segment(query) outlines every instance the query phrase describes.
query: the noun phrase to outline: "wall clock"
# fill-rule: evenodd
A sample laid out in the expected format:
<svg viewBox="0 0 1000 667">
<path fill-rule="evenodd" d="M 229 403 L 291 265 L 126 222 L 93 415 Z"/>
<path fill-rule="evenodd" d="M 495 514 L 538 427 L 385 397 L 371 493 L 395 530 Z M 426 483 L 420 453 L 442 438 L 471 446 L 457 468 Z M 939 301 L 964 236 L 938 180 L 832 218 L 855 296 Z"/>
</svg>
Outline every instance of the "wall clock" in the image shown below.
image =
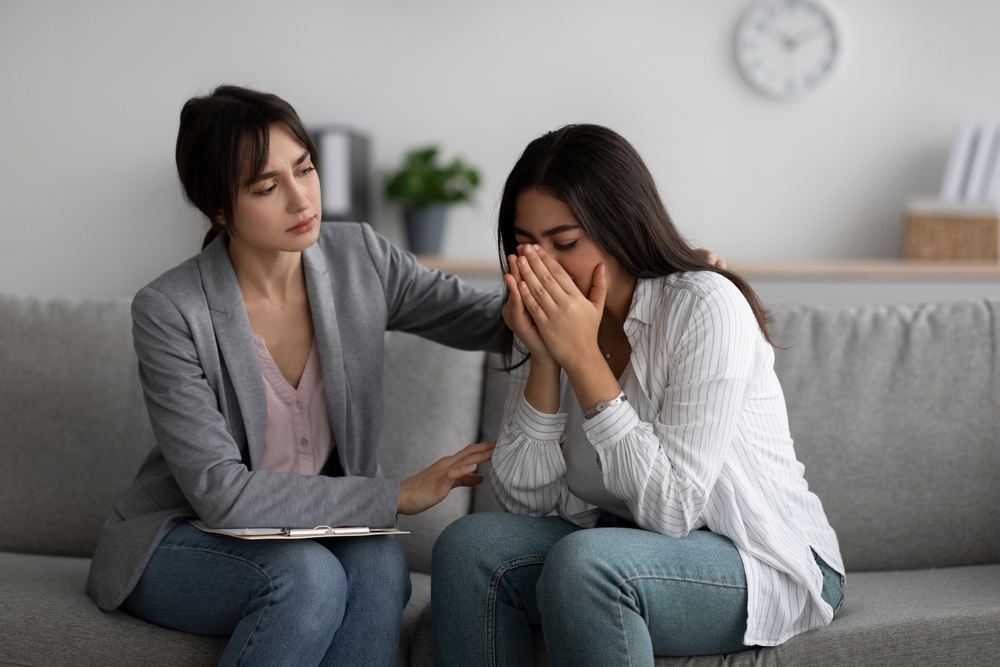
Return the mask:
<svg viewBox="0 0 1000 667">
<path fill-rule="evenodd" d="M 740 69 L 746 80 L 760 92 L 776 98 L 792 98 L 814 90 L 829 79 L 843 48 L 831 13 L 820 4 L 811 0 L 771 0 L 753 4 L 740 22 L 736 35 L 736 58 Z"/>
</svg>

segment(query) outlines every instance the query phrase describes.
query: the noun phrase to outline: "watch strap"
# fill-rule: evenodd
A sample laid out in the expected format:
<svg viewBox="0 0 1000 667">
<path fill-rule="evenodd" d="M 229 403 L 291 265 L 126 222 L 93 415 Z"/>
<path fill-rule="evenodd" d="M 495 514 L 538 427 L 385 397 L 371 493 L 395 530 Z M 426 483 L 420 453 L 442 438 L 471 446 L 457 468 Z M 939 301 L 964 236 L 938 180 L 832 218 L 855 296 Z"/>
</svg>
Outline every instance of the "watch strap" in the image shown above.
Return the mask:
<svg viewBox="0 0 1000 667">
<path fill-rule="evenodd" d="M 627 397 L 622 391 L 618 396 L 613 399 L 607 401 L 601 400 L 593 407 L 583 411 L 584 417 L 588 419 L 594 416 L 613 406 L 628 401 Z"/>
</svg>

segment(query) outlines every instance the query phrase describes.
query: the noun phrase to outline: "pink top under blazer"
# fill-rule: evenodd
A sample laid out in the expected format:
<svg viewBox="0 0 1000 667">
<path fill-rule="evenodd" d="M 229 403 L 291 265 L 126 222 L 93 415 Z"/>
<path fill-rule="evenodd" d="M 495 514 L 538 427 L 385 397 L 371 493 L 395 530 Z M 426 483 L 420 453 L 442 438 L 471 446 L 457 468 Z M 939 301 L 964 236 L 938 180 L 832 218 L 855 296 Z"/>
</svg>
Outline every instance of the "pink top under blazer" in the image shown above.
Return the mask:
<svg viewBox="0 0 1000 667">
<path fill-rule="evenodd" d="M 309 475 L 319 474 L 334 446 L 317 347 L 313 342 L 297 388 L 290 385 L 273 360 L 262 337 L 253 334 L 264 382 L 267 413 L 261 469 L 276 472 L 288 472 Z"/>
</svg>

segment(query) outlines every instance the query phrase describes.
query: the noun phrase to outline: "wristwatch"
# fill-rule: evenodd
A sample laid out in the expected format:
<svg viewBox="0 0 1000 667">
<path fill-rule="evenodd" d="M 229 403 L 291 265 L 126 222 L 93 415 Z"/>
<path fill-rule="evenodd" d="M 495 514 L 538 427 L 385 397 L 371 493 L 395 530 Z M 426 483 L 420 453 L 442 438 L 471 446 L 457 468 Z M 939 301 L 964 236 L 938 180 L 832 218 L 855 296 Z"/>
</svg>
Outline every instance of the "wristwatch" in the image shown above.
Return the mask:
<svg viewBox="0 0 1000 667">
<path fill-rule="evenodd" d="M 608 408 L 624 402 L 628 400 L 623 391 L 615 398 L 607 401 L 601 400 L 592 408 L 583 411 L 584 417 L 588 419 L 602 412 Z"/>
</svg>

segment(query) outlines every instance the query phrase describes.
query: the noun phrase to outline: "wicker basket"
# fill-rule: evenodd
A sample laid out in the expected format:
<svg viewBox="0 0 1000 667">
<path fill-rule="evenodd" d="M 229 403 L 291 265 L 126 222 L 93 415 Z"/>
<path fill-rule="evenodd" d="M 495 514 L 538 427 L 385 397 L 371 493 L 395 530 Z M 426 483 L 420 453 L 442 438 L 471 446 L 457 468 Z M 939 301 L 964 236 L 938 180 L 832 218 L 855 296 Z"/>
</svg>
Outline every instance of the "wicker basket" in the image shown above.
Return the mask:
<svg viewBox="0 0 1000 667">
<path fill-rule="evenodd" d="M 907 216 L 905 257 L 909 259 L 997 261 L 1000 256 L 1000 218 L 996 215 L 960 215 L 910 211 Z"/>
</svg>

